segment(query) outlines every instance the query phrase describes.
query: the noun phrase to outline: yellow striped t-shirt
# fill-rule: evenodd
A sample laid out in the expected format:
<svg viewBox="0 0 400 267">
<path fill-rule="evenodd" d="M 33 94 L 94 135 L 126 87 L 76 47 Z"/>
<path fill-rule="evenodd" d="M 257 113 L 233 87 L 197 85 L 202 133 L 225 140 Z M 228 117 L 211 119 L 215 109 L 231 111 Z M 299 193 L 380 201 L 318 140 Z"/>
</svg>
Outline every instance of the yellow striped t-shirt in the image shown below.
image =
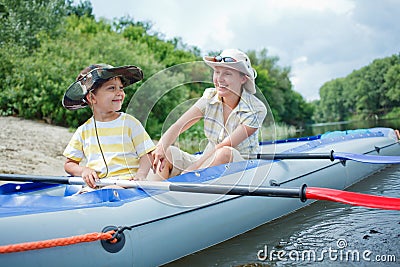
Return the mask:
<svg viewBox="0 0 400 267">
<path fill-rule="evenodd" d="M 108 178 L 128 179 L 134 177 L 139 167 L 139 161 L 140 157 L 155 149 L 155 146 L 151 139 L 140 122 L 131 115 L 121 112 L 119 117 L 113 121 L 105 122 L 96 121 L 98 136 L 100 143 L 108 168 Z M 106 174 L 106 166 L 103 159 L 96 136 L 95 125 L 92 117 L 77 129 L 66 148 L 63 154 L 66 157 L 79 162 L 86 158 L 86 166 L 93 169 L 98 173 L 100 178 L 104 178 Z"/>
</svg>

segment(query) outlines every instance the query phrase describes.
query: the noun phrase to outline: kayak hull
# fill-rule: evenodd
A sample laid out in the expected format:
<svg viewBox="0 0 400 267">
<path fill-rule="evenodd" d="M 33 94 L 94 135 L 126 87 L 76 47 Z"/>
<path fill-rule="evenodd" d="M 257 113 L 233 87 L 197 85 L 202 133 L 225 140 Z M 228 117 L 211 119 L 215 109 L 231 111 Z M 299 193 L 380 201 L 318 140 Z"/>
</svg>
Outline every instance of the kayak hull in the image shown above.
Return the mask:
<svg viewBox="0 0 400 267">
<path fill-rule="evenodd" d="M 111 266 L 158 266 L 175 260 L 231 238 L 270 221 L 286 215 L 312 203 L 312 199 L 304 202 L 294 198 L 250 196 L 217 195 L 179 192 L 141 191 L 137 189 L 121 190 L 105 189 L 77 196 L 58 196 L 67 189 L 65 185 L 44 190 L 0 196 L 0 228 L 7 229 L 2 235 L 0 245 L 4 245 L 74 236 L 95 232 L 100 232 L 108 226 L 124 226 L 130 229 L 123 231 L 124 243 L 121 249 L 115 252 L 108 252 L 99 241 L 82 243 L 73 245 L 6 254 L 0 254 L 0 261 L 6 266 L 22 266 L 29 262 L 31 266 Z M 307 184 L 308 186 L 338 189 L 342 190 L 385 167 L 387 164 L 369 164 L 351 161 L 309 160 L 280 160 L 276 161 L 256 160 L 215 167 L 171 178 L 170 181 L 242 185 L 275 186 L 292 188 Z M 354 138 L 346 134 L 319 139 L 263 144 L 264 152 L 288 153 L 301 152 L 314 153 L 334 151 L 350 151 L 354 153 L 374 155 L 400 155 L 400 147 L 392 129 L 381 128 L 368 130 L 372 135 L 354 133 Z"/>
</svg>

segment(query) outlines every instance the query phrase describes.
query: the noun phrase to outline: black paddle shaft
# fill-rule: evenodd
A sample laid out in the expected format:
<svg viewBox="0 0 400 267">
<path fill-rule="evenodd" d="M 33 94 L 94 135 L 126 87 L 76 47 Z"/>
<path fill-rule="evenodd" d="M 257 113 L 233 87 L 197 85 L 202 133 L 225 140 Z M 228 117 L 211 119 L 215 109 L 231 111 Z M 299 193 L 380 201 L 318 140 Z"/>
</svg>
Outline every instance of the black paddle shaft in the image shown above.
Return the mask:
<svg viewBox="0 0 400 267">
<path fill-rule="evenodd" d="M 336 160 L 335 159 L 334 156 L 334 152 L 333 150 L 329 153 L 287 153 L 267 154 L 257 154 L 257 159 L 275 160 L 290 159 L 328 159 L 332 161 Z"/>
<path fill-rule="evenodd" d="M 166 190 L 178 192 L 186 192 L 210 194 L 234 195 L 253 196 L 285 197 L 292 198 L 299 198 L 302 202 L 306 201 L 306 185 L 303 185 L 299 188 L 262 187 L 250 186 L 221 185 L 215 184 L 199 184 L 181 183 L 160 183 L 160 185 L 164 185 L 162 190 Z M 0 174 L 0 180 L 8 181 L 6 180 L 21 182 L 38 182 L 56 184 L 71 184 L 71 177 L 65 176 L 41 176 L 17 174 Z M 138 185 L 136 187 L 140 188 L 142 186 Z"/>
<path fill-rule="evenodd" d="M 227 185 L 209 184 L 196 185 L 176 183 L 172 183 L 168 186 L 170 191 L 199 193 L 214 194 L 236 195 L 249 196 L 261 196 L 276 197 L 299 198 L 302 202 L 306 201 L 306 186 L 305 184 L 298 188 L 291 188 L 269 187 L 240 186 Z"/>
</svg>

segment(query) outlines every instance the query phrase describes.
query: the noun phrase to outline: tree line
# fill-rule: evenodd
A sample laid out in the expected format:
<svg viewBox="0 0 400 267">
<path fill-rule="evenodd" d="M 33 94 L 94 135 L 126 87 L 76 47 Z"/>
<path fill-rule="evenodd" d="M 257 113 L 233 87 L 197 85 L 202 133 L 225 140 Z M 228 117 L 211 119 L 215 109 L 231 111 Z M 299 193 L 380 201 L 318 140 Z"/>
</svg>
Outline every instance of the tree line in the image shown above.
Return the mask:
<svg viewBox="0 0 400 267">
<path fill-rule="evenodd" d="M 381 59 L 376 59 L 368 65 L 358 70 L 354 70 L 351 74 L 343 78 L 335 79 L 325 83 L 320 89 L 320 100 L 315 102 L 315 111 L 313 117 L 314 120 L 320 122 L 333 122 L 351 120 L 358 120 L 382 118 L 398 118 L 400 114 L 400 53 Z"/>
<path fill-rule="evenodd" d="M 153 31 L 151 21 L 136 21 L 131 17 L 123 17 L 110 20 L 94 17 L 91 3 L 87 0 L 74 5 L 72 0 L 1 0 L 0 5 L 0 89 L 0 115 L 10 115 L 43 120 L 53 124 L 75 128 L 91 116 L 90 109 L 68 111 L 62 107 L 61 102 L 65 90 L 73 81 L 81 69 L 93 63 L 107 63 L 115 66 L 122 65 L 136 65 L 142 68 L 145 75 L 144 80 L 131 86 L 130 90 L 126 90 L 126 99 L 130 99 L 137 90 L 148 78 L 162 70 L 182 63 L 200 61 L 202 57 L 200 49 L 186 45 L 179 36 L 168 40 L 161 33 Z M 269 104 L 276 122 L 289 125 L 300 126 L 307 123 L 348 119 L 355 114 L 380 114 L 392 109 L 398 103 L 399 78 L 398 55 L 375 63 L 363 70 L 353 72 L 349 77 L 328 82 L 320 90 L 321 100 L 309 104 L 298 92 L 293 91 L 290 79 L 290 66 L 280 66 L 278 57 L 269 55 L 265 49 L 260 51 L 246 51 L 258 73 L 256 83 Z M 160 136 L 162 126 L 169 112 L 188 99 L 201 96 L 206 86 L 200 84 L 189 84 L 174 90 L 174 95 L 163 97 L 154 108 L 146 128 L 150 134 L 156 138 Z M 221 51 L 208 51 L 207 54 L 217 54 Z M 123 108 L 127 108 L 127 100 Z"/>
<path fill-rule="evenodd" d="M 0 108 L 1 115 L 12 115 L 32 119 L 43 119 L 53 124 L 71 127 L 76 127 L 92 115 L 88 108 L 72 112 L 64 109 L 61 105 L 61 99 L 66 89 L 72 82 L 81 69 L 93 63 L 104 62 L 113 65 L 136 65 L 142 68 L 145 74 L 145 80 L 132 86 L 132 90 L 126 90 L 128 100 L 147 78 L 161 70 L 181 63 L 201 60 L 200 49 L 186 45 L 179 36 L 167 41 L 161 33 L 153 32 L 151 22 L 137 21 L 130 17 L 123 17 L 112 20 L 94 18 L 91 2 L 83 1 L 76 5 L 70 0 L 2 0 L 0 4 L 0 72 L 1 83 Z M 270 105 L 275 121 L 295 125 L 307 121 L 312 116 L 312 108 L 299 93 L 295 92 L 289 79 L 290 68 L 278 66 L 279 58 L 269 56 L 267 50 L 260 51 L 246 51 L 258 73 L 257 84 Z M 160 135 L 160 128 L 168 113 L 173 107 L 189 98 L 200 97 L 205 87 L 193 84 L 174 92 L 174 96 L 163 98 L 157 105 L 148 127 L 149 133 L 155 136 Z M 216 55 L 221 51 L 208 51 Z"/>
</svg>

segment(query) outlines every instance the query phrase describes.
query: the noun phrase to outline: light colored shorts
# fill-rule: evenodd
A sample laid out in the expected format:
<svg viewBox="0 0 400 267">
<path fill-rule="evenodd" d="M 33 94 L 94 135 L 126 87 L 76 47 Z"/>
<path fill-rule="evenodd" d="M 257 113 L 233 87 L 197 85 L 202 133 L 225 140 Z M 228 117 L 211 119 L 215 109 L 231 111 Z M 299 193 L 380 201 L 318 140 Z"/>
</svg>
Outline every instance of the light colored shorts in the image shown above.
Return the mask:
<svg viewBox="0 0 400 267">
<path fill-rule="evenodd" d="M 181 150 L 177 147 L 173 146 L 170 146 L 170 151 L 171 151 L 173 167 L 171 171 L 170 176 L 171 177 L 181 174 L 183 170 L 187 169 L 187 168 L 201 158 L 202 154 L 193 155 Z M 241 155 L 239 151 L 232 147 L 226 146 L 232 151 L 233 159 L 232 157 L 232 162 L 234 162 L 243 161 L 244 159 Z M 213 161 L 214 157 L 211 157 L 205 161 L 200 167 L 200 169 L 206 168 L 209 167 L 211 162 Z"/>
</svg>

